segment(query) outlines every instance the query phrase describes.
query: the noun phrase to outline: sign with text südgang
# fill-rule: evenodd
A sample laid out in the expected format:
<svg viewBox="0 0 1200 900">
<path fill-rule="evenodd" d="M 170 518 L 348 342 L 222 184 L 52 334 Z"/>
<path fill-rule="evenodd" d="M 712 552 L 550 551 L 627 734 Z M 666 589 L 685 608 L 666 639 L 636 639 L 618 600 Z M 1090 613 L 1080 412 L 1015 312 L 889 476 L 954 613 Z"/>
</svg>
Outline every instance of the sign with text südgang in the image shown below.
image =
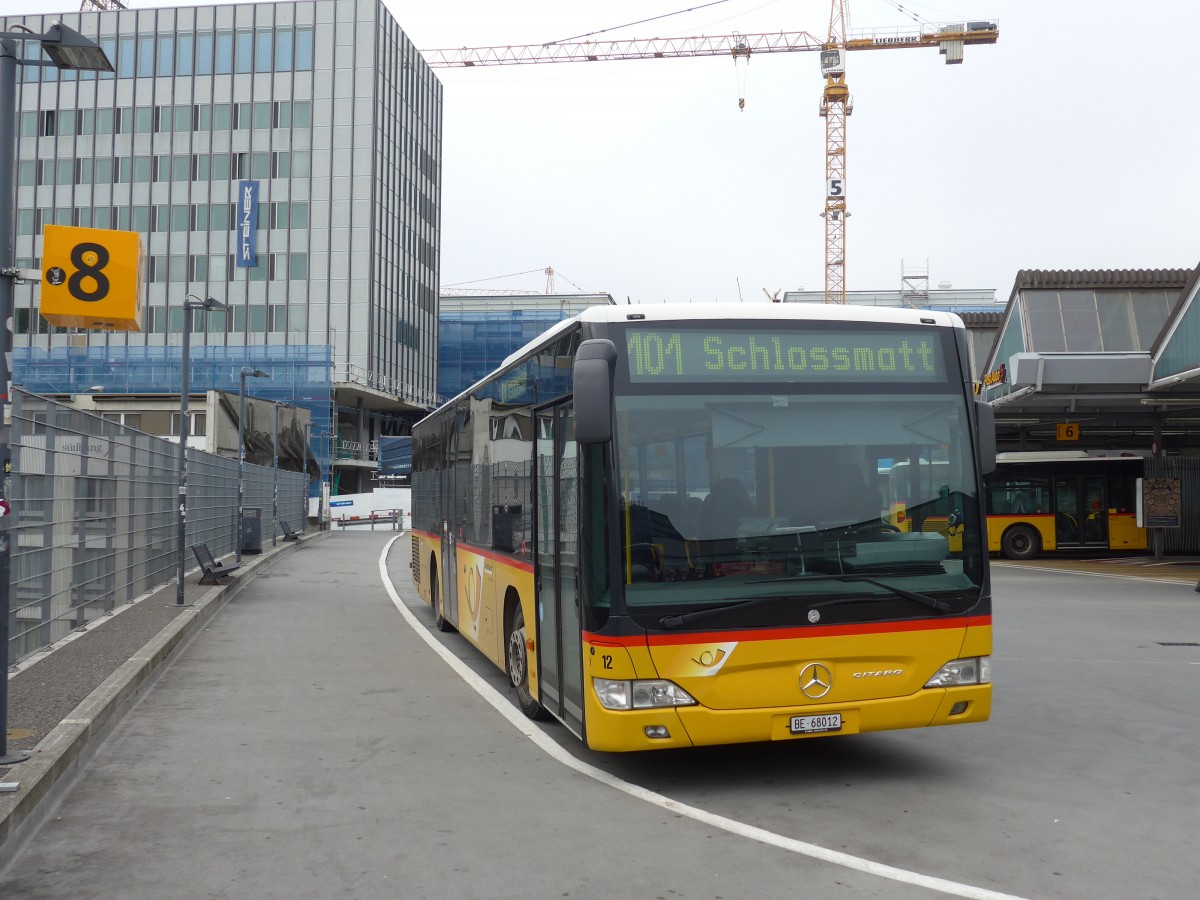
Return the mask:
<svg viewBox="0 0 1200 900">
<path fill-rule="evenodd" d="M 259 199 L 259 182 L 255 180 L 243 180 L 238 182 L 238 193 L 236 205 L 236 224 L 235 231 L 237 239 L 236 266 L 241 267 L 257 267 L 256 239 Z"/>
</svg>

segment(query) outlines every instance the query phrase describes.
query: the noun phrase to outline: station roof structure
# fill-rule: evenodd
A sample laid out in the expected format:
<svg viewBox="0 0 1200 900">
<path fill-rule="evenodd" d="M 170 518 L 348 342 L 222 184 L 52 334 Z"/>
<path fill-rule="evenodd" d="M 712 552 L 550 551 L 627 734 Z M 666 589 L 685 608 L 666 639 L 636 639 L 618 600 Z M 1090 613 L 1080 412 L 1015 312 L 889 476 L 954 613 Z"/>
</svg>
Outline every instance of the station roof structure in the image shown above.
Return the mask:
<svg viewBox="0 0 1200 900">
<path fill-rule="evenodd" d="M 1021 270 L 1017 275 L 994 344 L 984 364 L 980 396 L 995 408 L 1002 449 L 1046 449 L 1057 445 L 1056 424 L 1074 422 L 1086 443 L 1151 452 L 1152 443 L 1178 451 L 1200 453 L 1200 305 L 1197 301 L 1200 267 L 1193 269 L 1094 270 Z"/>
</svg>

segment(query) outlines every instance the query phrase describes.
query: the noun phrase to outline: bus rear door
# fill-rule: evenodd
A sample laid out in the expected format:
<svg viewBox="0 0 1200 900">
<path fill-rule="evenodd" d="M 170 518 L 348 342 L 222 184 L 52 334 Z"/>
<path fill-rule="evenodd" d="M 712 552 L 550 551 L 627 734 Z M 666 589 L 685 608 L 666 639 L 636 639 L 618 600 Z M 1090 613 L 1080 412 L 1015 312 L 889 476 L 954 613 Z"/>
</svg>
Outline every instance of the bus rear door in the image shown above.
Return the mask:
<svg viewBox="0 0 1200 900">
<path fill-rule="evenodd" d="M 1059 549 L 1077 548 L 1086 549 L 1108 547 L 1107 501 L 1104 476 L 1056 476 L 1054 480 L 1056 544 Z"/>
</svg>

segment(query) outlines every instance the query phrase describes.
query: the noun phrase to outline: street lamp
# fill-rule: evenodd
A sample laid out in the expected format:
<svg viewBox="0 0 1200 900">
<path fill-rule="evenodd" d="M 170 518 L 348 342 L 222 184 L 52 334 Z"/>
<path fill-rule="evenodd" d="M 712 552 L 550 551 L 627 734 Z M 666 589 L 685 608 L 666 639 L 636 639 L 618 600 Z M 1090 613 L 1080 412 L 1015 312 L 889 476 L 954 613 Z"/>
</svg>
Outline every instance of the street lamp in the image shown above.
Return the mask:
<svg viewBox="0 0 1200 900">
<path fill-rule="evenodd" d="M 247 366 L 243 366 L 240 371 L 238 438 L 239 463 L 238 470 L 237 534 L 236 549 L 236 561 L 241 564 L 242 558 L 242 544 L 244 481 L 245 449 L 244 432 L 246 377 L 271 378 L 265 371 Z"/>
<path fill-rule="evenodd" d="M 275 403 L 273 407 L 273 494 L 272 517 L 272 548 L 277 546 L 276 526 L 278 519 L 278 482 L 279 460 L 279 403 Z"/>
<path fill-rule="evenodd" d="M 189 402 L 190 346 L 192 310 L 224 310 L 228 308 L 225 304 L 211 297 L 203 299 L 188 293 L 183 302 L 183 329 L 181 346 L 180 413 L 178 472 L 177 566 L 177 581 L 176 606 L 184 606 L 185 546 L 186 542 L 187 460 L 187 442 L 189 431 L 188 406 Z"/>
<path fill-rule="evenodd" d="M 308 518 L 310 483 L 307 471 L 307 459 L 311 449 L 311 435 L 312 423 L 311 418 L 304 423 L 304 440 L 301 457 L 301 470 L 304 476 L 303 482 L 304 484 L 301 521 L 302 525 L 302 531 L 306 531 Z"/>
<path fill-rule="evenodd" d="M 11 490 L 11 461 L 9 395 L 14 280 L 22 275 L 15 265 L 13 225 L 15 214 L 13 198 L 17 77 L 17 66 L 50 66 L 70 70 L 113 71 L 112 65 L 99 45 L 56 21 L 45 34 L 39 35 L 22 25 L 12 26 L 21 30 L 0 31 L 0 488 L 0 500 L 6 513 Z M 11 555 L 8 517 L 0 514 L 0 765 L 10 765 L 29 759 L 29 754 L 23 751 L 7 752 L 7 687 L 10 599 L 10 571 Z M 21 59 L 17 51 L 17 41 L 39 41 L 49 60 Z"/>
</svg>

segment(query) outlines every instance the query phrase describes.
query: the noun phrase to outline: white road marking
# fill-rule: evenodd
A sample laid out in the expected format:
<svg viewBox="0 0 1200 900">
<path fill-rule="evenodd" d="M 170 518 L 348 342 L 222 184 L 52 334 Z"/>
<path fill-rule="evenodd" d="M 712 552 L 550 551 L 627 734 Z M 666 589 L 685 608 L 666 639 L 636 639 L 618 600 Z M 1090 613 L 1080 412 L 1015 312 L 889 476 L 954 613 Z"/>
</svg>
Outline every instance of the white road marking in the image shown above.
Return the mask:
<svg viewBox="0 0 1200 900">
<path fill-rule="evenodd" d="M 1018 563 L 993 561 L 992 565 L 998 567 L 1020 569 L 1028 571 L 1045 572 L 1093 577 L 1121 579 L 1161 584 L 1192 584 L 1190 578 L 1186 580 L 1178 578 L 1153 578 L 1130 575 L 1089 572 L 1071 569 L 1024 565 Z"/>
<path fill-rule="evenodd" d="M 412 628 L 436 654 L 505 719 L 549 756 L 568 768 L 633 797 L 710 826 L 795 853 L 864 873 L 960 897 L 982 900 L 1021 900 L 1017 896 L 988 890 L 887 865 L 784 836 L 675 801 L 665 796 L 625 781 L 574 757 L 536 727 L 503 696 L 444 647 L 420 622 L 402 601 L 388 575 L 387 556 L 392 546 L 403 534 L 390 539 L 379 558 L 379 570 L 384 585 L 394 605 Z"/>
</svg>

